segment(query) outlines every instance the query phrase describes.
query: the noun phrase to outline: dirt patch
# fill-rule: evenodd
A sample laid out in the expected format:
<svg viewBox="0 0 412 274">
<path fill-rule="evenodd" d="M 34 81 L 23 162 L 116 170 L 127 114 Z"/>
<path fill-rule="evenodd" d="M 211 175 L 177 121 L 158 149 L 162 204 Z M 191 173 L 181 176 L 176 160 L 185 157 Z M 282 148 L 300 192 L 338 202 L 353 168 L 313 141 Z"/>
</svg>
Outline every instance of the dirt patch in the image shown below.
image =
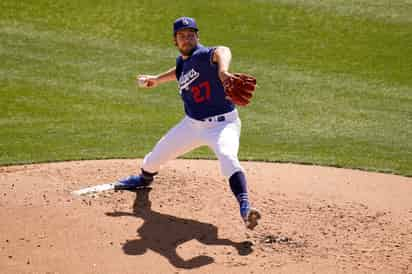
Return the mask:
<svg viewBox="0 0 412 274">
<path fill-rule="evenodd" d="M 255 231 L 245 230 L 240 219 L 236 202 L 225 179 L 219 174 L 219 164 L 215 161 L 175 160 L 162 169 L 151 189 L 134 192 L 118 192 L 108 191 L 85 197 L 72 196 L 71 192 L 85 187 L 112 182 L 138 170 L 140 160 L 107 160 L 57 163 L 0 168 L 0 273 L 281 273 L 412 273 L 412 178 L 390 175 L 324 167 L 248 162 L 243 163 L 247 173 L 251 200 L 264 216 Z"/>
</svg>

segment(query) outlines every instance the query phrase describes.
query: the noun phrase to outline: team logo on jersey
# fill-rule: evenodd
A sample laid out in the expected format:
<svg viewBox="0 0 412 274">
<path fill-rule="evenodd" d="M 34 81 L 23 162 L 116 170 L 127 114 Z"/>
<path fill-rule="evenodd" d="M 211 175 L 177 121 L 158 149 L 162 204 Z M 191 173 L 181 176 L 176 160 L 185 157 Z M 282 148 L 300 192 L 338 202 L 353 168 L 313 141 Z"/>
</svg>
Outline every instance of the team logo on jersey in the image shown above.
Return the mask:
<svg viewBox="0 0 412 274">
<path fill-rule="evenodd" d="M 194 82 L 200 75 L 200 73 L 196 71 L 192 68 L 191 70 L 184 74 L 183 73 L 179 79 L 179 87 L 181 93 L 182 91 L 183 90 L 187 90 L 190 84 Z"/>
</svg>

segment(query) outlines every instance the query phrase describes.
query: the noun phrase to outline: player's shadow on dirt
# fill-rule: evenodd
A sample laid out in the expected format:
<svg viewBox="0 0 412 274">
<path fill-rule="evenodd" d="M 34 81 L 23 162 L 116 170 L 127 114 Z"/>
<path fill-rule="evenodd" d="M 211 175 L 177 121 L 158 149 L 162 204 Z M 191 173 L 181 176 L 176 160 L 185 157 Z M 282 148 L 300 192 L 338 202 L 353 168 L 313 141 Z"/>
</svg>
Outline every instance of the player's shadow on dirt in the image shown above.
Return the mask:
<svg viewBox="0 0 412 274">
<path fill-rule="evenodd" d="M 123 246 L 124 252 L 129 255 L 141 255 L 150 249 L 160 254 L 169 260 L 171 264 L 178 268 L 190 269 L 199 267 L 215 262 L 212 257 L 201 255 L 185 260 L 177 254 L 177 247 L 184 243 L 195 239 L 204 244 L 209 245 L 224 245 L 236 247 L 239 255 L 249 255 L 252 251 L 252 242 L 246 242 L 237 243 L 227 239 L 218 238 L 217 227 L 211 224 L 201 222 L 194 220 L 180 218 L 151 210 L 151 202 L 149 199 L 150 188 L 136 191 L 136 198 L 133 207 L 133 213 L 127 212 L 114 212 L 106 213 L 106 215 L 114 217 L 127 216 L 142 218 L 144 221 L 143 225 L 138 228 L 137 232 L 141 239 L 128 240 Z"/>
</svg>

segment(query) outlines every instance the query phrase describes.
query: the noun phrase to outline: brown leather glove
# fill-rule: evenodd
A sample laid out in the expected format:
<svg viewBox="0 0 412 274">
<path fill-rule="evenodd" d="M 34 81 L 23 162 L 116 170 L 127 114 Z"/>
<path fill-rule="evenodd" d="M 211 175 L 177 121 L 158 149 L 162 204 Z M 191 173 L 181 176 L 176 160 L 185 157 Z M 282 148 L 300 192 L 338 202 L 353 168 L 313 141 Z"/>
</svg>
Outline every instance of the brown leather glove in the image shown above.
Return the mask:
<svg viewBox="0 0 412 274">
<path fill-rule="evenodd" d="M 254 92 L 256 88 L 256 78 L 250 75 L 243 73 L 233 73 L 223 81 L 223 86 L 228 99 L 232 101 L 235 105 L 245 106 L 249 104 Z"/>
</svg>

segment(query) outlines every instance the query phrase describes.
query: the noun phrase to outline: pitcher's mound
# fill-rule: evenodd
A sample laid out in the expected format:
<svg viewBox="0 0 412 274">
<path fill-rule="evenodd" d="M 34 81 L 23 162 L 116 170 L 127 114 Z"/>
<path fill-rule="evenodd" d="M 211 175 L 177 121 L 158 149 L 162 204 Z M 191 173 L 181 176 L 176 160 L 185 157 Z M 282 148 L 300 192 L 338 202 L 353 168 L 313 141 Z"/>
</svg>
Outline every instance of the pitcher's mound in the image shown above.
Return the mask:
<svg viewBox="0 0 412 274">
<path fill-rule="evenodd" d="M 242 163 L 246 171 L 251 203 L 263 213 L 259 225 L 252 231 L 245 229 L 238 212 L 238 207 L 225 178 L 220 175 L 218 161 L 176 160 L 164 167 L 151 188 L 132 192 L 115 192 L 108 190 L 82 196 L 72 195 L 73 191 L 112 182 L 138 171 L 140 160 L 105 160 L 72 162 L 6 167 L 0 167 L 0 273 L 273 273 L 412 273 L 412 178 L 390 175 L 324 167 L 248 162 Z"/>
</svg>

